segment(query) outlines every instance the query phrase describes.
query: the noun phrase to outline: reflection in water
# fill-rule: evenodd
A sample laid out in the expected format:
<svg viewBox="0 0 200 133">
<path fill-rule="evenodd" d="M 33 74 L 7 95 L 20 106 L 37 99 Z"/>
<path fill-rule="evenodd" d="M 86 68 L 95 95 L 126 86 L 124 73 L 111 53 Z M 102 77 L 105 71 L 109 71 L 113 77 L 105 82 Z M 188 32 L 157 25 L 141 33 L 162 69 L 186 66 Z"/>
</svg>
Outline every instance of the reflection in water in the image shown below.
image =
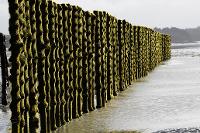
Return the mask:
<svg viewBox="0 0 200 133">
<path fill-rule="evenodd" d="M 11 123 L 10 124 L 10 119 L 11 113 L 8 106 L 0 106 L 0 133 L 4 133 L 8 132 L 8 129 Z"/>
<path fill-rule="evenodd" d="M 107 103 L 105 108 L 99 109 L 84 115 L 77 119 L 73 120 L 65 126 L 64 126 L 54 133 L 103 133 L 108 132 L 119 133 L 123 132 L 127 133 L 131 133 L 135 131 L 142 132 L 151 132 L 164 129 L 175 128 L 179 128 L 198 127 L 200 122 L 200 88 L 199 90 L 200 82 L 199 83 L 200 75 L 200 49 L 199 44 L 195 44 L 198 46 L 189 48 L 179 49 L 172 49 L 172 59 L 164 63 L 160 66 L 147 77 L 135 83 L 131 86 L 125 91 L 121 93 L 112 101 Z M 0 112 L 0 132 L 5 131 L 5 129 L 8 125 L 10 117 L 10 111 L 3 112 L 1 107 Z"/>
</svg>

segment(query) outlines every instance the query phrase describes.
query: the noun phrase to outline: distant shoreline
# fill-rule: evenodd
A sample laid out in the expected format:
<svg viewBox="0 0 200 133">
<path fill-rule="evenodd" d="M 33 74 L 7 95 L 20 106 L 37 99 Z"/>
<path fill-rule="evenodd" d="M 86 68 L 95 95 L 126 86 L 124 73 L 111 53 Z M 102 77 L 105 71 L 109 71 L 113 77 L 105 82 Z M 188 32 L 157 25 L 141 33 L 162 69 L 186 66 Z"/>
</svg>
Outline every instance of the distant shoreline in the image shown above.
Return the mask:
<svg viewBox="0 0 200 133">
<path fill-rule="evenodd" d="M 194 43 L 196 41 L 200 41 L 200 26 L 199 26 L 195 28 L 190 28 L 182 29 L 174 27 L 168 28 L 169 27 L 161 28 L 154 28 L 154 30 L 155 30 L 162 33 L 171 35 L 171 39 L 172 43 Z"/>
<path fill-rule="evenodd" d="M 198 40 L 197 42 L 185 43 L 172 43 L 171 48 L 174 49 L 180 49 L 191 48 L 195 48 L 200 47 L 200 43 Z"/>
<path fill-rule="evenodd" d="M 179 41 L 181 42 L 171 42 L 175 44 L 180 44 L 180 43 L 184 44 L 191 43 L 198 43 L 200 41 L 186 41 L 188 42 L 184 41 L 183 42 Z"/>
</svg>

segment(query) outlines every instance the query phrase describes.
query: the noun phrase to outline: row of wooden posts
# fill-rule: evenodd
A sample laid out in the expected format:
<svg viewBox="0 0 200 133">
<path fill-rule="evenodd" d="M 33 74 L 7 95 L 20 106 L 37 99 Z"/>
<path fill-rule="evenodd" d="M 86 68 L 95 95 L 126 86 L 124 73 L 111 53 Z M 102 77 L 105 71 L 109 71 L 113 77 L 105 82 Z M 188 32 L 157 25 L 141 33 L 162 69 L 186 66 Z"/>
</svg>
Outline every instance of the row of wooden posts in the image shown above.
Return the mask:
<svg viewBox="0 0 200 133">
<path fill-rule="evenodd" d="M 170 59 L 170 36 L 161 34 L 149 28 L 133 25 L 124 20 L 119 20 L 111 15 L 103 11 L 95 11 L 92 13 L 82 10 L 80 7 L 67 4 L 57 4 L 51 1 L 41 0 L 14 0 L 9 0 L 10 21 L 11 49 L 11 56 L 10 60 L 12 64 L 11 73 L 11 78 L 12 88 L 11 93 L 12 101 L 10 105 L 12 113 L 11 121 L 12 121 L 12 133 L 27 132 L 40 132 L 44 133 L 54 130 L 75 118 L 79 118 L 82 114 L 105 106 L 107 101 L 111 99 L 126 88 L 135 81 L 145 76 L 164 60 Z"/>
</svg>

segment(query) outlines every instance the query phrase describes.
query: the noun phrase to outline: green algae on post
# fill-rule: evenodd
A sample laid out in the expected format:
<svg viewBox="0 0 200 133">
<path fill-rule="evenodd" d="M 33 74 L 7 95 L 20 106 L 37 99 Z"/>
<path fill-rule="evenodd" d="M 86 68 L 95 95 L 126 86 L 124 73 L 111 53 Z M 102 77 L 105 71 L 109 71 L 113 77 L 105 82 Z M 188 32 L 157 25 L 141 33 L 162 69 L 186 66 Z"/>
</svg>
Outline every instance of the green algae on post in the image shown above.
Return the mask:
<svg viewBox="0 0 200 133">
<path fill-rule="evenodd" d="M 57 128 L 56 125 L 56 116 L 55 116 L 57 100 L 56 102 L 56 74 L 55 76 L 56 70 L 56 56 L 55 49 L 56 45 L 55 38 L 55 14 L 54 5 L 55 5 L 52 1 L 48 1 L 48 8 L 49 16 L 48 14 L 49 24 L 49 36 L 51 48 L 50 49 L 50 64 L 51 64 L 49 69 L 50 71 L 50 87 L 51 85 L 50 94 L 51 101 L 50 106 L 50 114 L 51 126 L 50 124 L 51 130 L 55 130 Z"/>
</svg>

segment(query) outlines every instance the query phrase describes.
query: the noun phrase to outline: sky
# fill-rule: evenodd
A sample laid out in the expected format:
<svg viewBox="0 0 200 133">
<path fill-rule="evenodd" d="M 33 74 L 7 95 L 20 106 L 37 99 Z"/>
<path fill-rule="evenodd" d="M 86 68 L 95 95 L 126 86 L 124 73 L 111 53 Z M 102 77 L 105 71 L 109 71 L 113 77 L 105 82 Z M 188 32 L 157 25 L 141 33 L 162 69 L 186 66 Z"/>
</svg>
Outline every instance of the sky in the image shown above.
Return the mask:
<svg viewBox="0 0 200 133">
<path fill-rule="evenodd" d="M 93 11 L 94 10 L 99 10 L 106 11 L 120 19 L 126 19 L 126 20 L 134 25 L 138 25 L 145 26 L 152 28 L 157 27 L 161 28 L 166 27 L 190 28 L 194 28 L 195 27 L 200 26 L 200 0 L 54 0 L 60 3 L 69 3 L 74 5 L 78 5 L 84 9 L 85 10 Z M 8 5 L 7 0 L 0 0 L 0 32 L 3 32 L 4 34 L 8 34 L 8 25 L 9 20 Z"/>
</svg>

